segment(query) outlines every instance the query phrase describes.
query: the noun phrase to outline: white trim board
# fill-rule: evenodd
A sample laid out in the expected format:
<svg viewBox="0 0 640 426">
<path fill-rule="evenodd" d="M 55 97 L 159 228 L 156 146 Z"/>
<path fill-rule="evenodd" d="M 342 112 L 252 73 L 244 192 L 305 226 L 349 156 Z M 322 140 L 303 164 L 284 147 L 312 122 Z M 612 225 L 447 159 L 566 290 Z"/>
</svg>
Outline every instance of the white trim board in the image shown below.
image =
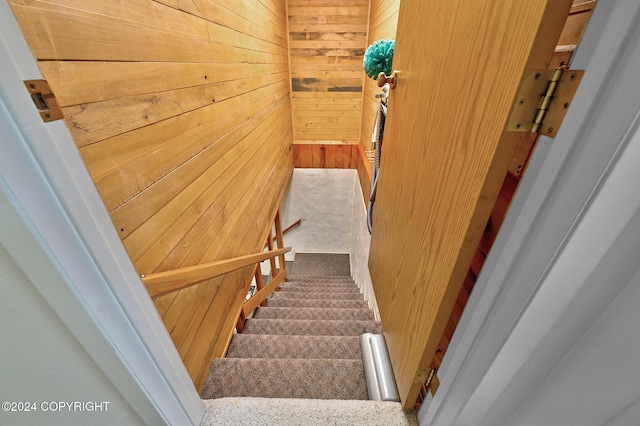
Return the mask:
<svg viewBox="0 0 640 426">
<path fill-rule="evenodd" d="M 0 4 L 0 121 L 3 152 L 0 158 L 1 206 L 6 216 L 0 224 L 0 237 L 4 246 L 74 336 L 146 424 L 199 424 L 204 414 L 203 405 L 169 336 L 125 251 L 70 135 L 62 121 L 43 123 L 23 85 L 22 80 L 42 78 L 7 2 L 3 0 Z M 48 276 L 41 271 L 50 271 L 52 275 Z"/>
<path fill-rule="evenodd" d="M 554 370 L 630 281 L 638 267 L 633 248 L 637 246 L 638 192 L 628 187 L 636 185 L 640 178 L 633 169 L 638 158 L 637 117 L 640 107 L 640 87 L 637 83 L 637 70 L 640 66 L 640 4 L 632 0 L 599 2 L 572 62 L 572 68 L 587 70 L 584 79 L 557 137 L 553 140 L 542 137 L 492 250 L 486 261 L 439 372 L 441 385 L 436 396 L 425 401 L 419 413 L 420 422 L 430 426 L 519 424 L 518 410 L 527 405 L 558 370 Z M 578 396 L 567 395 L 561 404 L 567 410 Z M 601 405 L 592 409 L 604 413 L 604 400 Z M 587 424 L 598 424 L 594 414 Z"/>
</svg>

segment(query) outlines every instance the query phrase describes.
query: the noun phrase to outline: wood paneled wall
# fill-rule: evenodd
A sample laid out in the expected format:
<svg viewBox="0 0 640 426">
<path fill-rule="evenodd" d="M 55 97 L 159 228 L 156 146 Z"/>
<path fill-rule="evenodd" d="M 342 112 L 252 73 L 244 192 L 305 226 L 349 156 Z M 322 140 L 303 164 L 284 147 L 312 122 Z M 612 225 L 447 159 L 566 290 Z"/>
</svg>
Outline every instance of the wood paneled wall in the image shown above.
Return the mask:
<svg viewBox="0 0 640 426">
<path fill-rule="evenodd" d="M 367 46 L 378 40 L 385 39 L 395 39 L 396 35 L 400 0 L 372 0 L 368 40 Z M 381 89 L 377 86 L 376 82 L 365 75 L 363 107 L 363 111 L 361 127 L 361 140 L 364 150 L 372 150 L 371 138 L 373 131 L 379 103 L 379 99 L 374 98 L 376 94 L 381 93 Z M 393 91 L 390 98 L 390 102 L 392 102 Z"/>
<path fill-rule="evenodd" d="M 338 143 L 316 143 L 312 144 L 294 143 L 294 167 L 299 168 L 356 168 L 356 162 L 358 158 L 358 143 L 336 142 Z"/>
<path fill-rule="evenodd" d="M 140 275 L 261 251 L 276 209 L 292 171 L 292 135 L 285 0 L 140 0 L 118 1 L 85 0 L 58 0 L 54 3 L 35 0 L 9 0 L 13 10 L 44 75 L 61 103 L 67 124 L 126 249 Z M 223 355 L 242 303 L 252 268 L 248 268 L 154 300 L 155 304 L 196 386 L 200 388 L 212 359 Z"/>
<path fill-rule="evenodd" d="M 362 90 L 364 74 L 362 64 L 364 52 L 367 46 L 367 35 L 369 0 L 288 0 L 289 35 L 293 126 L 294 141 L 331 141 L 336 140 L 359 141 L 361 122 Z"/>
<path fill-rule="evenodd" d="M 381 89 L 377 86 L 376 82 L 365 75 L 364 82 L 360 144 L 359 157 L 357 161 L 357 166 L 359 178 L 366 204 L 369 200 L 369 195 L 372 165 L 365 155 L 365 151 L 370 151 L 374 148 L 371 140 L 380 101 L 374 97 L 377 93 L 381 93 Z M 397 27 L 400 0 L 371 0 L 371 11 L 367 46 L 380 39 L 395 39 Z"/>
</svg>

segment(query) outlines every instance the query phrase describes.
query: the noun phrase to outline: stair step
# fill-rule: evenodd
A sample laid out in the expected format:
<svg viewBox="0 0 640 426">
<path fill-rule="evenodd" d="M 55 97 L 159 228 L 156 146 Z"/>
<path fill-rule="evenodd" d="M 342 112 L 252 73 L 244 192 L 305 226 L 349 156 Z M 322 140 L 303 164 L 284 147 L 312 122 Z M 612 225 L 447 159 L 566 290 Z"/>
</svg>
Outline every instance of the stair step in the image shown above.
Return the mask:
<svg viewBox="0 0 640 426">
<path fill-rule="evenodd" d="M 326 399 L 346 399 L 367 400 L 368 396 L 362 360 L 294 359 L 258 359 L 224 358 L 214 360 L 201 392 L 201 399 L 229 397 L 297 398 Z"/>
<path fill-rule="evenodd" d="M 322 308 L 298 308 L 276 307 L 259 307 L 253 317 L 259 319 L 283 319 L 306 320 L 373 320 L 373 313 L 368 309 Z"/>
<path fill-rule="evenodd" d="M 297 288 L 306 289 L 306 291 L 313 291 L 313 289 L 322 289 L 322 291 L 332 291 L 332 289 L 351 288 L 359 289 L 359 287 L 354 283 L 323 282 L 285 282 L 280 285 L 280 288 Z"/>
<path fill-rule="evenodd" d="M 294 278 L 288 277 L 284 282 L 289 282 L 296 283 L 302 285 L 314 285 L 318 283 L 328 285 L 344 285 L 348 284 L 357 285 L 353 279 L 332 279 L 325 277 L 319 277 L 312 279 L 307 279 L 292 277 Z"/>
<path fill-rule="evenodd" d="M 243 334 L 234 335 L 226 356 L 228 358 L 283 358 L 290 359 L 295 358 L 318 359 L 362 359 L 359 337 L 355 336 L 304 336 Z"/>
<path fill-rule="evenodd" d="M 323 281 L 328 282 L 351 283 L 356 283 L 351 276 L 322 276 L 300 275 L 288 275 L 286 281 L 312 282 L 321 282 Z"/>
<path fill-rule="evenodd" d="M 250 334 L 296 335 L 322 335 L 345 336 L 359 336 L 364 333 L 368 333 L 382 334 L 381 322 L 356 320 L 301 320 L 279 319 L 259 319 L 253 318 L 247 320 L 243 334 Z"/>
<path fill-rule="evenodd" d="M 329 287 L 313 286 L 299 286 L 294 284 L 290 285 L 292 283 L 283 283 L 280 287 L 280 291 L 303 292 L 324 292 L 347 293 L 360 293 L 360 289 L 354 285 L 328 286 Z"/>
<path fill-rule="evenodd" d="M 246 398 L 239 397 L 235 398 L 207 399 L 202 401 L 206 411 L 200 425 L 217 426 L 260 425 L 295 426 L 351 426 L 355 425 L 380 426 L 418 426 L 417 411 L 413 410 L 404 411 L 400 402 L 364 400 L 340 400 L 296 399 Z"/>
<path fill-rule="evenodd" d="M 364 300 L 362 294 L 358 293 L 349 293 L 327 292 L 299 292 L 277 291 L 272 294 L 271 298 L 279 298 L 302 299 L 323 299 L 346 300 Z"/>
<path fill-rule="evenodd" d="M 319 299 L 292 299 L 281 297 L 279 298 L 271 298 L 267 299 L 267 307 L 297 307 L 301 308 L 305 307 L 312 308 L 353 308 L 357 309 L 362 308 L 368 308 L 368 304 L 363 300 L 345 300 L 325 299 L 327 300 Z"/>
</svg>

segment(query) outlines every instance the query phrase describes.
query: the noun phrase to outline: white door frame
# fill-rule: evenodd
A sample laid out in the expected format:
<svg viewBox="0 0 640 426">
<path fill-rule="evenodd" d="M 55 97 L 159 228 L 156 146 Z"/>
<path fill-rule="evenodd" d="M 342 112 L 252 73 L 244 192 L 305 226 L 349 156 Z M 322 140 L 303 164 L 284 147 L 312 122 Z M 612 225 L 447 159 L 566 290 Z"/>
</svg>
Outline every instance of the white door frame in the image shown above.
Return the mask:
<svg viewBox="0 0 640 426">
<path fill-rule="evenodd" d="M 503 425 L 533 393 L 556 365 L 622 290 L 620 285 L 600 286 L 596 299 L 587 291 L 597 271 L 593 269 L 608 255 L 620 252 L 622 238 L 640 209 L 637 195 L 624 195 L 630 185 L 637 187 L 640 177 L 625 184 L 616 181 L 621 175 L 636 176 L 637 163 L 622 155 L 625 148 L 634 149 L 640 109 L 640 86 L 636 72 L 640 67 L 640 4 L 635 0 L 599 1 L 572 63 L 572 69 L 586 69 L 586 75 L 556 139 L 541 138 L 496 241 L 486 261 L 439 372 L 440 387 L 435 398 L 428 397 L 419 411 L 420 424 L 430 425 Z"/>
<path fill-rule="evenodd" d="M 70 331 L 146 424 L 199 424 L 204 414 L 204 408 L 195 388 L 154 306 L 130 261 L 68 130 L 62 121 L 43 123 L 24 86 L 23 80 L 43 78 L 6 0 L 0 2 L 0 209 L 2 216 L 0 223 L 0 241 Z"/>
</svg>

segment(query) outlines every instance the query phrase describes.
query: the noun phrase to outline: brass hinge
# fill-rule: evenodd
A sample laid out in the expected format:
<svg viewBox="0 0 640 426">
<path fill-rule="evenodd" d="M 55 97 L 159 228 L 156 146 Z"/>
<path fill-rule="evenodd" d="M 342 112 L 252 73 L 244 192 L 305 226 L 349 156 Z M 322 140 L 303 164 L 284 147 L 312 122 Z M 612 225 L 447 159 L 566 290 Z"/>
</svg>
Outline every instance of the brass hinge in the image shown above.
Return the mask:
<svg viewBox="0 0 640 426">
<path fill-rule="evenodd" d="M 420 369 L 416 374 L 415 378 L 414 379 L 414 383 L 425 384 L 427 380 L 428 376 L 428 372 L 424 369 Z"/>
<path fill-rule="evenodd" d="M 519 90 L 507 126 L 508 131 L 540 133 L 550 137 L 555 137 L 580 83 L 584 74 L 584 70 L 566 70 L 562 68 L 551 70 L 534 70 L 526 72 Z"/>
<path fill-rule="evenodd" d="M 426 384 L 425 382 L 425 387 L 429 390 L 434 397 L 439 387 L 440 383 L 434 367 L 430 372 Z"/>
<path fill-rule="evenodd" d="M 45 80 L 26 80 L 24 83 L 31 96 L 33 102 L 41 116 L 43 121 L 47 122 L 63 118 L 63 114 L 58 102 L 50 88 L 48 82 Z"/>
<path fill-rule="evenodd" d="M 422 369 L 418 371 L 414 379 L 414 383 L 419 383 L 424 385 L 427 390 L 431 391 L 432 396 L 435 396 L 436 392 L 439 387 L 440 383 L 436 373 L 436 369 L 432 368 L 428 373 L 426 369 Z"/>
</svg>

